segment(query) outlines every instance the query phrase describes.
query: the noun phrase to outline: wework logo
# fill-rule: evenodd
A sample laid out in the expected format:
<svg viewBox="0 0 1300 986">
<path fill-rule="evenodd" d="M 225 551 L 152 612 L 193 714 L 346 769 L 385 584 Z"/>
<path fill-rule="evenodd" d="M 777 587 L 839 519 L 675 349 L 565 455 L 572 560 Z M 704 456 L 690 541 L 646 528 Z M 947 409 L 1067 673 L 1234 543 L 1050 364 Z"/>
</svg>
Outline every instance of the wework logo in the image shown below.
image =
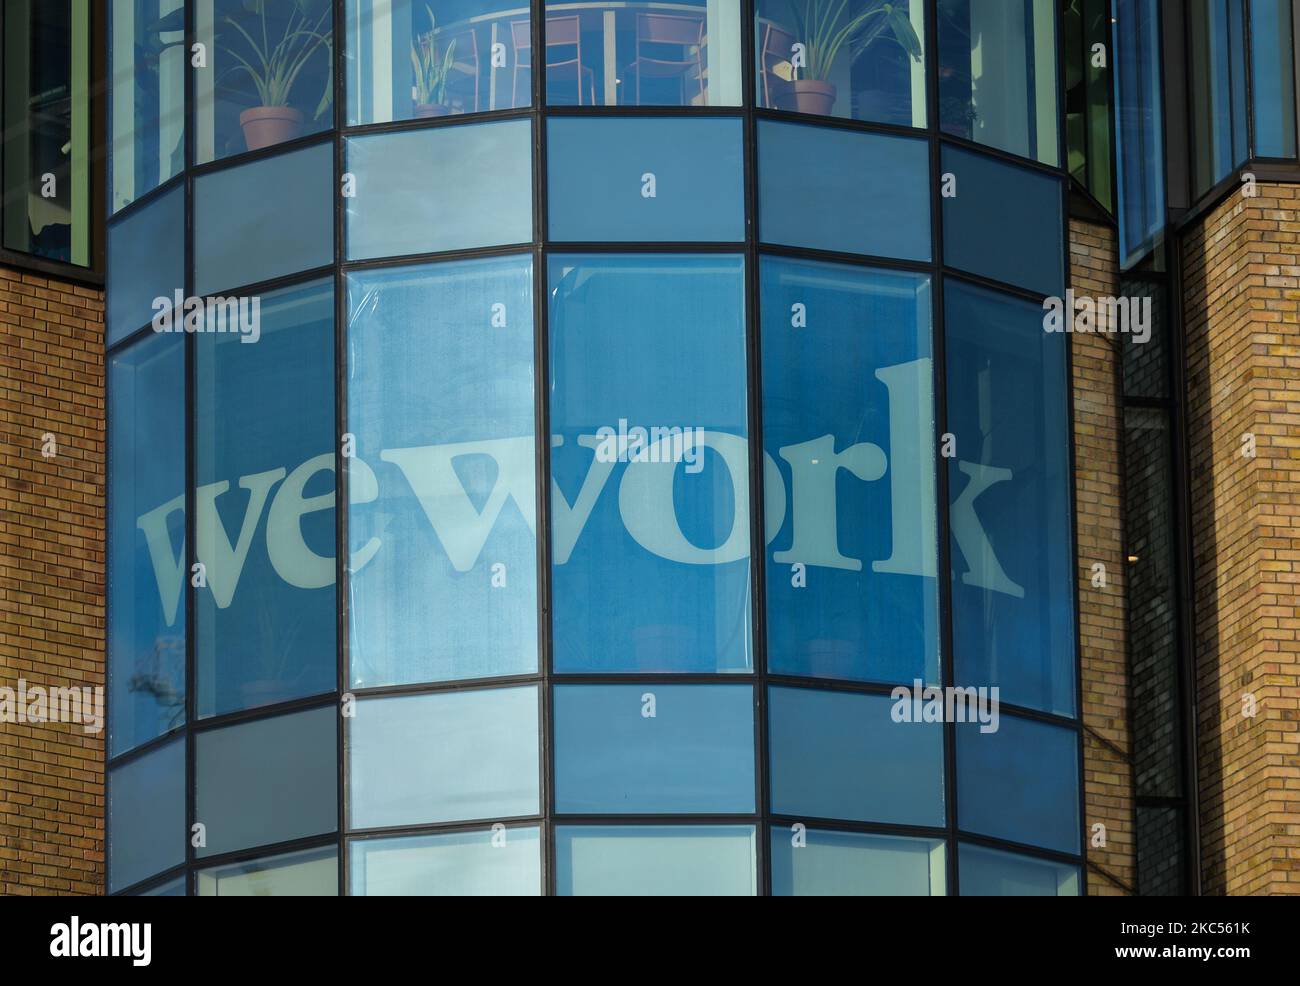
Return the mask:
<svg viewBox="0 0 1300 986">
<path fill-rule="evenodd" d="M 74 915 L 67 924 L 57 923 L 50 928 L 51 937 L 50 954 L 54 957 L 85 958 L 112 957 L 130 957 L 134 966 L 149 966 L 151 959 L 151 923 L 93 923 L 81 924 L 78 916 Z"/>
</svg>

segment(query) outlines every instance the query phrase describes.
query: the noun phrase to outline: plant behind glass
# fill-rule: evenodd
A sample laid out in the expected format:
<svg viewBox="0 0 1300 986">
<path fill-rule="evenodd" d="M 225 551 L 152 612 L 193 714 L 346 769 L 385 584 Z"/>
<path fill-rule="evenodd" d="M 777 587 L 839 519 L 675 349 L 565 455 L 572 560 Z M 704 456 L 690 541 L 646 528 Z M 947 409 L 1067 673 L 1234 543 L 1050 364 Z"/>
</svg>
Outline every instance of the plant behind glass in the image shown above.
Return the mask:
<svg viewBox="0 0 1300 986">
<path fill-rule="evenodd" d="M 435 37 L 436 23 L 432 10 L 426 5 L 430 26 L 428 32 L 420 35 L 411 45 L 410 54 L 414 76 L 413 97 L 417 116 L 440 116 L 449 112 L 446 100 L 446 87 L 453 64 L 456 44 L 455 38 L 448 45 L 445 52 L 440 57 Z"/>
</svg>

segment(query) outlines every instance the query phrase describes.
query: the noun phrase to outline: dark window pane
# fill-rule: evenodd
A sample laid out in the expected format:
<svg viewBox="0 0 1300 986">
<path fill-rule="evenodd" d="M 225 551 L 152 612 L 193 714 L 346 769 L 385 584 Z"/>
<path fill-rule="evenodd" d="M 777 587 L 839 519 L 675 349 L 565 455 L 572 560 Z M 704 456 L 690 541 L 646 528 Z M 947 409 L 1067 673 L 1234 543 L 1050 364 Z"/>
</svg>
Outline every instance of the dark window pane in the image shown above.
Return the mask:
<svg viewBox="0 0 1300 986">
<path fill-rule="evenodd" d="M 585 6 L 553 0 L 546 0 L 546 102 L 550 105 L 605 105 L 736 106 L 741 104 L 741 13 L 739 0 L 685 0 L 669 5 L 634 1 L 617 7 Z M 524 66 L 515 84 L 526 88 L 533 60 L 530 45 L 512 17 L 511 27 L 516 63 Z"/>
<path fill-rule="evenodd" d="M 756 21 L 756 104 L 761 107 L 917 127 L 925 127 L 924 5 L 921 0 L 851 0 L 846 5 L 822 0 L 759 0 Z"/>
<path fill-rule="evenodd" d="M 1156 245 L 1164 224 L 1164 152 L 1160 22 L 1157 0 L 1115 0 L 1116 165 L 1119 188 L 1119 239 L 1122 264 L 1127 267 Z"/>
<path fill-rule="evenodd" d="M 196 849 L 197 856 L 206 856 L 328 833 L 337 828 L 337 708 L 332 705 L 200 732 L 195 738 L 195 820 L 205 826 L 206 846 Z"/>
<path fill-rule="evenodd" d="M 538 828 L 511 828 L 395 838 L 353 840 L 350 845 L 350 893 L 355 896 L 538 896 L 541 889 L 541 854 Z"/>
<path fill-rule="evenodd" d="M 1292 0 L 1250 0 L 1251 91 L 1253 100 L 1255 157 L 1294 157 L 1296 153 L 1296 126 Z"/>
<path fill-rule="evenodd" d="M 362 0 L 347 4 L 347 124 L 353 125 L 526 107 L 532 102 L 528 71 L 529 14 L 527 8 L 505 9 L 512 5 L 487 0 Z M 512 40 L 524 42 L 522 51 Z"/>
<path fill-rule="evenodd" d="M 959 826 L 962 830 L 1064 852 L 1079 853 L 1079 790 L 1077 733 L 1065 728 L 1003 714 L 990 733 L 984 724 L 970 722 L 957 725 L 957 749 Z"/>
<path fill-rule="evenodd" d="M 1026 0 L 1017 4 L 1003 0 L 944 0 L 938 3 L 939 106 L 940 126 L 945 132 L 1052 165 L 1058 165 L 1057 102 L 1055 0 Z"/>
<path fill-rule="evenodd" d="M 183 292 L 185 284 L 185 247 L 184 190 L 177 186 L 123 218 L 109 225 L 106 236 L 107 261 L 105 315 L 105 345 L 110 346 L 147 325 L 157 316 L 173 307 L 175 292 Z M 163 302 L 155 306 L 155 299 Z"/>
<path fill-rule="evenodd" d="M 949 459 L 953 630 L 956 683 L 962 686 L 1000 686 L 1002 701 L 1073 715 L 1075 678 L 1067 378 L 1064 334 L 1044 331 L 1044 307 L 949 279 L 945 287 L 948 423 L 955 440 L 955 456 Z"/>
<path fill-rule="evenodd" d="M 760 239 L 770 243 L 923 261 L 931 259 L 927 145 L 923 140 L 761 120 L 758 125 Z"/>
<path fill-rule="evenodd" d="M 795 835 L 788 826 L 773 825 L 771 836 L 772 895 L 778 896 L 944 896 L 946 881 L 944 841 L 810 829 Z"/>
<path fill-rule="evenodd" d="M 352 683 L 355 687 L 528 673 L 537 669 L 537 634 L 532 262 L 523 256 L 349 273 L 348 430 L 355 438 L 355 456 L 348 459 Z"/>
<path fill-rule="evenodd" d="M 1061 181 L 1038 172 L 1013 166 L 977 153 L 945 146 L 942 153 L 943 171 L 956 177 L 956 196 L 943 198 L 944 261 L 947 265 L 1046 294 L 1060 296 L 1064 290 L 1063 202 Z"/>
<path fill-rule="evenodd" d="M 751 896 L 757 894 L 756 835 L 753 826 L 562 826 L 556 829 L 556 890 L 560 896 Z"/>
<path fill-rule="evenodd" d="M 148 890 L 140 892 L 137 896 L 153 896 L 182 897 L 187 896 L 186 885 L 186 877 L 180 877 L 170 881 L 156 886 Z"/>
<path fill-rule="evenodd" d="M 732 256 L 552 256 L 549 261 L 550 309 L 554 624 L 556 671 L 746 671 L 751 667 L 748 466 L 743 261 Z"/>
<path fill-rule="evenodd" d="M 791 816 L 934 826 L 944 825 L 943 788 L 943 737 L 941 723 L 895 722 L 890 714 L 894 703 L 891 697 L 773 686 L 769 691 L 769 750 L 771 762 L 771 806 L 774 813 Z"/>
<path fill-rule="evenodd" d="M 474 819 L 493 819 L 536 814 L 539 808 L 538 699 L 536 686 L 461 691 L 363 700 L 357 706 L 355 717 L 349 720 L 349 825 L 353 829 Z"/>
<path fill-rule="evenodd" d="M 333 198 L 332 144 L 319 144 L 287 154 L 265 158 L 194 179 L 194 265 L 195 291 L 202 295 L 326 265 L 333 260 L 333 228 L 330 205 Z"/>
<path fill-rule="evenodd" d="M 1080 891 L 1078 867 L 962 843 L 959 854 L 961 896 L 1077 896 Z"/>
<path fill-rule="evenodd" d="M 577 241 L 736 241 L 744 239 L 742 122 L 739 118 L 633 119 L 555 117 L 548 121 L 547 165 L 549 231 L 550 239 Z"/>
<path fill-rule="evenodd" d="M 207 332 L 196 337 L 196 556 L 205 566 L 206 588 L 196 590 L 196 635 L 199 714 L 207 716 L 334 690 L 336 682 L 335 637 L 335 594 L 333 289 L 328 280 L 270 293 L 260 299 L 259 337 Z"/>
<path fill-rule="evenodd" d="M 938 679 L 937 555 L 930 279 L 923 275 L 766 257 L 761 262 L 764 444 L 768 455 L 764 482 L 769 550 L 767 585 L 769 670 L 780 673 L 866 680 Z"/>
<path fill-rule="evenodd" d="M 248 150 L 255 150 L 330 128 L 333 124 L 332 41 L 332 0 L 294 0 L 290 3 L 248 2 L 244 0 L 209 0 L 194 4 L 195 36 L 207 51 L 208 68 L 193 72 L 195 82 L 193 123 L 196 162 L 204 163 Z"/>
<path fill-rule="evenodd" d="M 183 600 L 185 523 L 184 487 L 185 457 L 184 348 L 178 336 L 148 336 L 110 358 L 108 367 L 109 429 L 108 607 L 112 616 L 108 623 L 109 731 L 110 756 L 116 756 L 185 722 L 185 609 Z"/>
<path fill-rule="evenodd" d="M 1109 68 L 1112 0 L 1076 0 L 1062 7 L 1062 27 L 1064 58 L 1064 99 L 1069 171 L 1096 199 L 1107 211 L 1113 209 L 1111 182 L 1111 98 Z M 1106 55 L 1099 66 L 1097 44 Z"/>
<path fill-rule="evenodd" d="M 532 193 L 531 124 L 526 120 L 509 120 L 477 125 L 446 127 L 347 139 L 347 167 L 355 177 L 356 195 L 347 199 L 347 256 L 354 260 L 526 242 L 532 239 Z"/>
<path fill-rule="evenodd" d="M 108 772 L 107 805 L 109 892 L 117 891 L 184 862 L 186 850 L 185 809 L 185 742 L 178 739 Z"/>
<path fill-rule="evenodd" d="M 338 892 L 338 865 L 336 848 L 329 846 L 216 867 L 199 871 L 196 878 L 198 896 L 275 896 L 296 897 L 335 896 Z"/>
<path fill-rule="evenodd" d="M 1240 0 L 1189 0 L 1187 7 L 1190 57 L 1188 76 L 1191 101 L 1194 193 L 1205 193 L 1245 158 L 1246 96 L 1244 85 L 1244 27 Z"/>
<path fill-rule="evenodd" d="M 634 685 L 570 685 L 555 687 L 554 701 L 556 811 L 581 814 L 694 812 L 701 813 L 749 813 L 754 811 L 754 698 L 751 686 L 638 684 Z"/>
</svg>

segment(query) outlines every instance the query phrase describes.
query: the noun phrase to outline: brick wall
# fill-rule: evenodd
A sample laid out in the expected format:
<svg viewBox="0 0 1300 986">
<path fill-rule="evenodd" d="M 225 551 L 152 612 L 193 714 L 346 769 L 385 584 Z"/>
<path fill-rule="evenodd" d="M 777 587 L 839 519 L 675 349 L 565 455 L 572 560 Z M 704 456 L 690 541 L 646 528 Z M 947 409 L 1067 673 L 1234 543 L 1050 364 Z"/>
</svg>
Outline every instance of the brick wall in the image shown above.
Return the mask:
<svg viewBox="0 0 1300 986">
<path fill-rule="evenodd" d="M 102 292 L 0 268 L 0 688 L 60 688 L 103 685 L 104 605 L 104 421 Z M 103 732 L 87 732 L 80 723 L 25 723 L 0 721 L 0 894 L 100 893 L 103 885 Z"/>
<path fill-rule="evenodd" d="M 1257 198 L 1235 193 L 1190 231 L 1183 244 L 1197 678 L 1200 804 L 1204 892 L 1221 894 L 1300 893 L 1300 649 L 1296 594 L 1300 571 L 1300 187 L 1259 184 Z M 1243 697 L 1250 692 L 1258 706 L 1254 718 L 1243 715 Z M 1255 435 L 1256 457 L 1243 456 L 1243 435 Z"/>
<path fill-rule="evenodd" d="M 1080 650 L 1083 692 L 1086 830 L 1089 891 L 1094 896 L 1131 894 L 1135 878 L 1128 700 L 1121 466 L 1122 427 L 1115 337 L 1104 333 L 1070 335 L 1072 350 L 1076 517 L 1078 539 Z M 1070 220 L 1070 282 L 1077 295 L 1112 297 L 1118 294 L 1115 233 L 1107 227 Z M 1092 846 L 1094 824 L 1105 825 L 1105 846 Z M 1093 564 L 1105 565 L 1105 587 L 1094 586 Z"/>
</svg>

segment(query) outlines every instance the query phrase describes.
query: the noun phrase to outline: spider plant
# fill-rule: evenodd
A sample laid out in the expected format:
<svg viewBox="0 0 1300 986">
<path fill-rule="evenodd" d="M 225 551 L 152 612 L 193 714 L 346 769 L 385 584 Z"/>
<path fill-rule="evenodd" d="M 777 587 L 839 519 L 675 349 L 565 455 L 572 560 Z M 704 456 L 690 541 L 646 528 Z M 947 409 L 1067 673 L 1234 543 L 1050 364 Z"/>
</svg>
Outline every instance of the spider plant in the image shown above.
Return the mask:
<svg viewBox="0 0 1300 986">
<path fill-rule="evenodd" d="M 314 54 L 322 48 L 329 52 L 332 47 L 331 33 L 327 30 L 331 13 L 331 4 L 318 0 L 293 0 L 288 6 L 288 16 L 279 32 L 268 26 L 266 0 L 244 0 L 244 10 L 257 20 L 247 28 L 234 16 L 223 17 L 223 23 L 241 36 L 248 46 L 243 54 L 227 43 L 223 45 L 224 50 L 237 63 L 231 71 L 246 73 L 252 79 L 261 107 L 289 106 L 294 87 L 302 71 Z M 318 119 L 332 101 L 332 79 L 327 77 L 325 87 L 312 119 Z"/>
<path fill-rule="evenodd" d="M 921 43 L 907 14 L 906 4 L 886 2 L 868 2 L 860 10 L 855 0 L 807 0 L 792 4 L 793 18 L 796 24 L 797 38 L 805 45 L 805 64 L 793 72 L 793 80 L 806 79 L 827 81 L 842 50 L 847 46 L 853 58 L 882 37 L 890 38 L 918 63 L 922 57 Z"/>
<path fill-rule="evenodd" d="M 411 43 L 410 55 L 414 74 L 414 96 L 416 104 L 437 105 L 445 103 L 447 81 L 453 62 L 456 43 L 454 38 L 440 57 L 435 38 L 436 22 L 432 10 L 426 5 L 430 26 L 429 31 Z"/>
</svg>

